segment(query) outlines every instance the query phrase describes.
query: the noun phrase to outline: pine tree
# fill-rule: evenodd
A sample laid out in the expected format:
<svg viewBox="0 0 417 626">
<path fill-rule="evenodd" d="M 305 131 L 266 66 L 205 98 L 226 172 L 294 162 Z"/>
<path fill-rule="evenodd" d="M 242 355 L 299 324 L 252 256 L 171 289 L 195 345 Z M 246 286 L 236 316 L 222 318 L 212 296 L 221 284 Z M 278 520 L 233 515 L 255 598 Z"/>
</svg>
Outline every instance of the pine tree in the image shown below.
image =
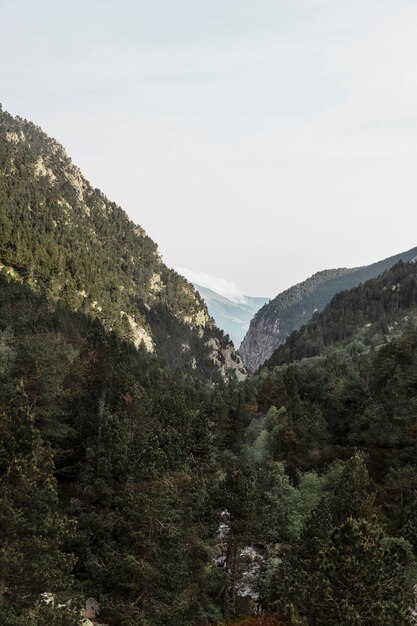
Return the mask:
<svg viewBox="0 0 417 626">
<path fill-rule="evenodd" d="M 382 529 L 374 522 L 350 519 L 333 531 L 331 542 L 324 554 L 322 568 L 328 581 L 328 593 L 322 606 L 322 611 L 316 622 L 317 626 L 378 626 L 404 626 L 410 623 L 409 608 L 412 597 L 411 589 L 407 588 L 405 567 L 395 546 L 391 547 Z"/>
<path fill-rule="evenodd" d="M 330 511 L 326 501 L 322 501 L 313 511 L 304 528 L 299 541 L 284 559 L 275 560 L 272 568 L 264 574 L 264 583 L 262 587 L 262 603 L 269 608 L 276 611 L 280 614 L 286 613 L 292 616 L 293 622 L 296 615 L 300 618 L 307 616 L 310 624 L 316 624 L 317 618 L 322 612 L 323 599 L 329 584 L 322 566 L 323 554 L 329 543 L 333 526 Z"/>
<path fill-rule="evenodd" d="M 310 626 L 404 626 L 411 623 L 409 619 L 412 596 L 412 586 L 407 578 L 407 564 L 402 547 L 399 542 L 390 540 L 376 522 L 350 519 L 331 531 L 330 511 L 322 504 L 313 514 L 303 533 L 300 544 L 282 563 L 277 563 L 273 572 L 269 572 L 263 592 L 266 607 L 291 616 L 294 624 L 307 620 Z"/>
<path fill-rule="evenodd" d="M 342 523 L 349 517 L 371 520 L 376 513 L 375 494 L 371 478 L 361 453 L 358 452 L 343 465 L 341 473 L 335 485 L 332 486 L 333 494 L 331 498 L 332 508 L 332 512 L 335 525 Z"/>
<path fill-rule="evenodd" d="M 187 595 L 191 581 L 188 568 L 187 547 L 187 530 L 183 514 L 181 492 L 186 477 L 182 475 L 170 475 L 167 459 L 156 437 L 152 437 L 148 443 L 142 447 L 141 456 L 132 466 L 130 475 L 116 503 L 115 524 L 112 535 L 96 558 L 102 561 L 102 572 L 99 582 L 104 609 L 103 616 L 121 620 L 127 626 L 138 626 L 143 624 L 180 626 L 191 623 L 186 617 L 189 607 Z"/>
<path fill-rule="evenodd" d="M 59 512 L 56 484 L 53 475 L 54 468 L 51 451 L 43 445 L 41 437 L 34 424 L 34 419 L 29 409 L 23 387 L 19 384 L 9 410 L 0 414 L 0 622 L 6 626 L 64 626 L 79 622 L 76 606 L 72 611 L 71 606 L 58 609 L 57 604 L 71 600 L 71 573 L 73 557 L 63 552 L 62 545 L 69 538 L 70 526 Z M 42 594 L 48 594 L 51 601 L 49 604 L 42 600 Z"/>
</svg>

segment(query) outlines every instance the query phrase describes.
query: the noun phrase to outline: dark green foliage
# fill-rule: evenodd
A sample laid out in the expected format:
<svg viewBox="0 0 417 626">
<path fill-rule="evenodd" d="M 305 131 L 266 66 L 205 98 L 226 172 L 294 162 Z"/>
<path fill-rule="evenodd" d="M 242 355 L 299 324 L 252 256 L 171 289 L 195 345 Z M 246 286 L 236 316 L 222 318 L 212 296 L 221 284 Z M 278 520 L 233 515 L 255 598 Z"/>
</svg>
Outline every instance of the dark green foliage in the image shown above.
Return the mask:
<svg viewBox="0 0 417 626">
<path fill-rule="evenodd" d="M 61 519 L 65 513 L 76 524 L 73 537 L 60 536 L 54 547 L 64 564 L 67 550 L 76 557 L 73 588 L 55 591 L 75 600 L 78 594 L 97 597 L 101 603 L 101 618 L 112 625 L 136 626 L 191 625 L 220 621 L 220 610 L 231 616 L 242 610 L 237 588 L 247 565 L 241 551 L 255 543 L 266 557 L 261 583 L 262 605 L 280 611 L 289 606 L 318 626 L 354 624 L 369 603 L 369 619 L 378 620 L 380 614 L 401 625 L 415 571 L 412 566 L 416 521 L 414 494 L 416 364 L 417 334 L 411 322 L 401 335 L 377 351 L 347 359 L 329 357 L 278 368 L 236 388 L 220 385 L 211 389 L 183 374 L 161 369 L 159 360 L 107 331 L 99 321 L 50 301 L 19 283 L 2 279 L 0 358 L 2 409 L 7 413 L 15 395 L 15 378 L 22 378 L 33 411 L 31 448 L 38 452 L 52 447 L 61 501 L 49 505 Z M 366 568 L 357 570 L 358 580 L 368 581 L 373 596 L 364 594 L 365 583 L 359 587 L 357 604 L 337 577 L 341 564 L 354 562 L 353 549 L 359 552 L 370 545 L 369 563 L 382 562 L 381 573 L 374 579 Z M 39 595 L 47 588 L 44 583 L 35 588 L 31 607 L 36 607 L 36 624 L 71 623 L 73 616 L 39 603 Z M 214 564 L 217 526 L 226 508 L 228 529 L 223 541 L 225 564 L 223 571 Z M 9 624 L 19 624 L 20 602 L 14 601 L 7 607 Z M 390 567 L 402 585 L 387 589 L 385 576 Z M 373 520 L 375 515 L 386 522 L 390 535 L 381 535 Z M 53 580 L 55 563 L 52 551 L 45 563 Z M 344 608 L 343 615 L 331 612 L 336 601 Z M 353 446 L 366 449 L 367 455 L 352 454 Z M 340 456 L 349 460 L 334 462 L 326 472 L 327 462 Z M 344 525 L 352 517 L 352 535 Z"/>
<path fill-rule="evenodd" d="M 348 518 L 353 517 L 357 519 L 364 519 L 371 520 L 377 512 L 375 500 L 375 493 L 370 476 L 362 456 L 358 453 L 342 465 L 336 464 L 336 479 L 334 483 L 330 483 L 331 495 L 329 496 L 334 523 L 337 525 L 344 522 Z M 337 471 L 340 467 L 340 473 Z"/>
<path fill-rule="evenodd" d="M 31 124 L 0 113 L 0 432 L 0 593 L 1 623 L 7 626 L 70 626 L 81 621 L 77 599 L 94 596 L 101 602 L 100 620 L 114 626 L 192 626 L 220 622 L 223 615 L 234 616 L 246 611 L 240 593 L 246 585 L 259 589 L 262 607 L 290 614 L 294 622 L 318 626 L 399 626 L 406 623 L 411 586 L 416 582 L 417 519 L 416 488 L 417 331 L 413 322 L 416 287 L 416 266 L 401 264 L 377 280 L 339 297 L 284 347 L 278 366 L 242 383 L 226 383 L 210 356 L 209 342 L 226 349 L 229 341 L 209 323 L 196 329 L 196 316 L 205 312 L 189 285 L 162 264 L 150 239 L 80 176 L 59 146 Z M 132 319 L 152 333 L 156 354 L 134 346 Z M 41 600 L 44 592 L 54 594 L 54 605 Z M 346 271 L 323 282 L 347 278 Z M 256 546 L 254 561 L 247 553 Z"/>
<path fill-rule="evenodd" d="M 317 626 L 330 626 L 334 624 L 345 626 L 401 626 L 410 623 L 410 618 L 408 605 L 412 598 L 406 584 L 404 563 L 401 562 L 401 555 L 387 544 L 382 529 L 374 523 L 350 519 L 334 530 L 329 544 L 323 553 L 322 568 L 328 582 L 328 587 L 324 587 L 320 594 L 324 598 L 323 609 L 316 622 Z"/>
<path fill-rule="evenodd" d="M 226 475 L 222 490 L 222 502 L 225 507 L 225 516 L 224 520 L 227 526 L 227 533 L 225 538 L 226 548 L 225 562 L 226 576 L 222 604 L 223 612 L 228 616 L 234 616 L 237 612 L 237 588 L 242 572 L 242 560 L 240 556 L 241 551 L 256 535 L 259 520 L 257 482 L 255 473 L 252 467 L 231 457 L 227 456 L 228 465 L 226 469 Z"/>
<path fill-rule="evenodd" d="M 400 261 L 409 262 L 417 255 L 417 247 L 410 250 L 367 266 L 356 268 L 340 268 L 318 272 L 306 280 L 284 291 L 262 307 L 256 314 L 251 323 L 250 328 L 241 346 L 240 350 L 246 366 L 253 371 L 262 365 L 273 350 L 282 345 L 291 334 L 305 324 L 318 312 L 322 311 L 335 295 L 343 291 L 349 290 L 377 276 Z M 268 355 L 265 348 L 259 340 L 258 335 L 267 334 Z M 319 350 L 323 347 L 319 342 L 309 345 L 310 350 Z M 251 351 L 256 347 L 256 355 Z M 254 340 L 256 346 L 251 345 Z"/>
<path fill-rule="evenodd" d="M 0 305 L 0 327 L 1 407 L 6 410 L 15 397 L 15 376 L 21 375 L 33 411 L 32 436 L 33 446 L 49 441 L 54 452 L 55 468 L 51 465 L 52 453 L 45 447 L 50 470 L 55 470 L 61 495 L 61 506 L 74 522 L 75 533 L 65 540 L 76 559 L 74 585 L 68 597 L 74 600 L 78 594 L 97 597 L 101 603 L 103 616 L 112 624 L 167 624 L 195 624 L 218 618 L 222 576 L 212 561 L 218 518 L 216 495 L 220 478 L 216 454 L 216 422 L 222 419 L 217 410 L 217 395 L 193 379 L 161 369 L 158 359 L 105 331 L 101 324 L 60 304 L 51 305 L 45 298 L 19 283 L 0 278 L 2 289 Z M 39 604 L 39 611 L 48 612 L 49 625 L 56 619 L 64 619 L 58 609 Z M 40 571 L 36 600 L 48 587 Z M 17 603 L 12 601 L 10 624 L 18 624 Z M 36 547 L 34 543 L 27 553 L 36 564 Z M 62 554 L 59 573 L 63 576 L 66 556 Z M 36 613 L 37 624 L 43 625 L 40 614 Z M 51 516 L 54 503 L 51 498 Z"/>
<path fill-rule="evenodd" d="M 0 623 L 11 626 L 46 626 L 50 624 L 72 625 L 78 623 L 77 609 L 71 610 L 71 605 L 52 611 L 42 598 L 42 594 L 49 593 L 56 604 L 71 601 L 71 571 L 74 560 L 73 556 L 64 553 L 62 545 L 69 540 L 71 527 L 69 523 L 58 511 L 58 500 L 51 449 L 43 445 L 28 405 L 26 396 L 20 383 L 8 408 L 0 414 L 0 609 Z"/>
<path fill-rule="evenodd" d="M 415 580 L 416 528 L 416 396 L 417 332 L 415 322 L 416 265 L 399 264 L 381 277 L 336 297 L 326 309 L 290 339 L 276 354 L 282 365 L 259 373 L 255 380 L 258 389 L 257 400 L 262 411 L 269 410 L 265 418 L 255 418 L 260 425 L 257 429 L 251 425 L 247 433 L 258 432 L 244 453 L 259 460 L 268 456 L 285 462 L 287 470 L 296 484 L 300 481 L 298 467 L 320 470 L 322 480 L 316 484 L 316 492 L 322 499 L 308 523 L 302 522 L 302 535 L 295 535 L 287 552 L 270 545 L 260 584 L 263 606 L 281 613 L 285 610 L 295 624 L 306 624 L 310 626 L 408 624 Z M 322 354 L 311 358 L 312 339 Z M 357 344 L 359 333 L 364 346 L 358 351 L 352 347 Z M 300 483 L 298 488 L 305 504 L 308 492 L 302 492 Z M 392 327 L 381 327 L 381 318 Z M 315 441 L 313 455 L 308 441 Z M 284 540 L 285 536 L 282 528 L 277 534 Z M 328 467 L 331 458 L 348 460 L 338 460 Z M 302 359 L 289 365 L 286 360 Z M 383 529 L 376 520 L 388 524 Z M 307 415 L 317 416 L 306 422 Z"/>
<path fill-rule="evenodd" d="M 326 503 L 323 499 L 308 519 L 298 542 L 284 559 L 271 558 L 267 562 L 261 585 L 262 600 L 264 605 L 281 613 L 290 613 L 295 607 L 298 615 L 308 616 L 310 623 L 315 624 L 318 618 L 322 613 L 323 597 L 328 587 L 324 572 L 322 571 L 323 551 L 329 543 L 330 536 L 333 526 L 330 511 Z"/>
<path fill-rule="evenodd" d="M 387 520 L 389 521 L 392 531 L 402 535 L 412 543 L 415 550 L 417 549 L 417 466 L 408 464 L 395 468 L 390 468 L 382 488 L 382 499 Z"/>
<path fill-rule="evenodd" d="M 257 379 L 259 407 L 265 411 L 272 405 L 285 406 L 286 414 L 281 420 L 279 435 L 276 440 L 276 455 L 292 465 L 318 469 L 334 457 L 352 455 L 354 448 L 364 448 L 367 452 L 372 474 L 384 475 L 390 465 L 396 466 L 398 462 L 416 463 L 415 399 L 417 391 L 417 331 L 414 322 L 410 318 L 396 336 L 390 337 L 390 341 L 375 350 L 371 349 L 359 355 L 347 356 L 342 352 L 333 352 L 321 357 L 306 359 L 294 364 L 281 366 L 269 371 L 264 370 Z"/>
<path fill-rule="evenodd" d="M 272 561 L 264 576 L 263 589 L 263 599 L 264 605 L 292 618 L 292 623 L 313 626 L 383 626 L 390 624 L 401 626 L 411 624 L 409 607 L 412 601 L 412 586 L 415 574 L 415 562 L 408 543 L 389 539 L 382 528 L 373 520 L 356 519 L 351 516 L 334 527 L 335 518 L 324 499 L 315 510 L 304 528 L 299 541 L 283 561 Z M 412 563 L 413 579 L 408 581 L 408 569 Z"/>
<path fill-rule="evenodd" d="M 401 261 L 396 265 L 380 276 L 368 281 L 349 291 L 343 291 L 337 294 L 321 313 L 317 313 L 307 324 L 290 336 L 284 345 L 279 347 L 265 365 L 271 367 L 308 357 L 316 356 L 334 350 L 339 343 L 352 355 L 365 351 L 374 342 L 381 342 L 380 334 L 388 334 L 390 324 L 396 323 L 409 312 L 415 310 L 417 305 L 417 266 L 413 263 L 405 263 Z M 359 331 L 365 326 L 363 341 L 351 341 Z"/>
</svg>

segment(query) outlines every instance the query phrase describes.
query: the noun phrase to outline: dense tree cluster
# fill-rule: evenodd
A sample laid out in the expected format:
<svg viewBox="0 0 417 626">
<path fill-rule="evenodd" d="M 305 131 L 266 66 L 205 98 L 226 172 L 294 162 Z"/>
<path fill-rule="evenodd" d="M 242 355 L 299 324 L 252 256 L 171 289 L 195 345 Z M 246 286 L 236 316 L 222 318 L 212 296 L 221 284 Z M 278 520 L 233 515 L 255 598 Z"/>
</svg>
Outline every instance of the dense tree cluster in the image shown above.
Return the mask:
<svg viewBox="0 0 417 626">
<path fill-rule="evenodd" d="M 279 347 L 265 365 L 269 368 L 305 358 L 333 352 L 342 348 L 352 353 L 365 351 L 371 347 L 379 347 L 410 310 L 415 310 L 417 306 L 417 273 L 415 263 L 406 263 L 400 262 L 376 278 L 370 280 L 349 291 L 340 291 L 322 312 L 316 313 L 308 323 L 289 337 L 285 344 Z"/>
<path fill-rule="evenodd" d="M 247 565 L 244 554 L 248 546 L 257 546 L 262 562 L 251 578 L 263 609 L 312 626 L 391 623 L 406 625 L 416 579 L 417 489 L 415 410 L 417 390 L 417 329 L 410 317 L 399 332 L 379 348 L 347 357 L 344 351 L 266 370 L 238 386 L 209 385 L 160 367 L 160 360 L 124 341 L 87 315 L 71 311 L 65 303 L 52 302 L 19 282 L 2 278 L 0 286 L 0 375 L 2 440 L 0 489 L 2 544 L 0 610 L 4 624 L 72 624 L 78 621 L 80 599 L 91 595 L 101 600 L 101 619 L 113 625 L 195 625 L 218 622 L 222 614 L 232 617 L 244 611 L 240 589 Z M 225 557 L 221 568 L 216 562 L 220 540 Z M 53 596 L 55 605 L 44 602 L 45 593 Z M 218 527 L 225 524 L 224 537 L 218 538 Z"/>
<path fill-rule="evenodd" d="M 42 602 L 42 593 L 51 594 L 59 604 L 69 603 L 67 620 L 73 619 L 78 596 L 100 598 L 103 616 L 110 624 L 202 624 L 220 617 L 220 602 L 215 602 L 222 590 L 222 574 L 213 561 L 218 515 L 217 491 L 221 475 L 216 453 L 218 440 L 215 431 L 228 430 L 215 415 L 220 396 L 211 399 L 210 387 L 161 367 L 159 359 L 124 342 L 88 316 L 70 311 L 66 305 L 52 303 L 15 281 L 0 279 L 2 297 L 0 303 L 1 478 L 0 483 L 0 525 L 1 529 L 0 610 L 2 624 L 43 625 L 38 613 L 48 609 Z M 223 405 L 221 412 L 227 422 L 229 408 Z"/>
</svg>

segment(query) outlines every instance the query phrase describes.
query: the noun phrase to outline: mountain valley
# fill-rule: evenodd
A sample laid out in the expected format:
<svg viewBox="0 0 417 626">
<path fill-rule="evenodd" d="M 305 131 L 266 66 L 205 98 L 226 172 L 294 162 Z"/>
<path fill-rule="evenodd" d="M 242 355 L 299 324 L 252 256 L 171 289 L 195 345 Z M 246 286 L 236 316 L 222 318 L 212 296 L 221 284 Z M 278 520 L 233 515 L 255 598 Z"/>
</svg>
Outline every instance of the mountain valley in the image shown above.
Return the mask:
<svg viewBox="0 0 417 626">
<path fill-rule="evenodd" d="M 209 313 L 216 323 L 218 327 L 225 331 L 236 347 L 240 345 L 249 327 L 249 324 L 253 317 L 260 308 L 270 300 L 268 298 L 244 296 L 240 302 L 233 301 L 217 293 L 212 290 L 197 284 L 193 285 L 206 303 L 208 308 Z"/>
<path fill-rule="evenodd" d="M 411 626 L 416 625 L 417 525 L 417 248 L 367 267 L 322 271 L 270 300 L 249 297 L 238 303 L 188 281 L 164 264 L 153 241 L 120 208 L 87 182 L 60 145 L 33 124 L 0 110 L 0 623 L 5 626 L 184 626 L 251 624 L 302 626 Z M 244 364 L 230 339 L 238 341 L 254 315 L 240 349 Z"/>
</svg>

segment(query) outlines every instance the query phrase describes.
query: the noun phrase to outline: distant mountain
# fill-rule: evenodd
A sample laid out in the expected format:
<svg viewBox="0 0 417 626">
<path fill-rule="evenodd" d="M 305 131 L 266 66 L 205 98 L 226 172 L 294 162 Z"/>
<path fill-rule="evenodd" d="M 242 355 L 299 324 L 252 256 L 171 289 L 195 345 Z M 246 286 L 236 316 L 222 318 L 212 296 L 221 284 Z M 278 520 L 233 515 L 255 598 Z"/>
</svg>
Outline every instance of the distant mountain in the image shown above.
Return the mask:
<svg viewBox="0 0 417 626">
<path fill-rule="evenodd" d="M 239 349 L 244 365 L 248 370 L 253 372 L 267 360 L 279 346 L 283 344 L 291 333 L 299 328 L 309 320 L 316 311 L 321 311 L 338 292 L 350 289 L 369 279 L 374 278 L 401 260 L 405 262 L 413 260 L 417 255 L 417 247 L 410 250 L 388 258 L 370 265 L 356 268 L 342 268 L 322 271 L 315 274 L 306 280 L 286 290 L 261 308 L 251 321 L 249 329 Z"/>
<path fill-rule="evenodd" d="M 249 327 L 249 323 L 255 314 L 270 299 L 261 297 L 253 297 L 245 296 L 243 302 L 234 302 L 215 292 L 203 286 L 194 283 L 194 286 L 206 303 L 209 313 L 213 318 L 217 326 L 228 334 L 236 346 L 240 345 Z"/>
<path fill-rule="evenodd" d="M 135 225 L 121 208 L 107 199 L 101 191 L 93 188 L 67 155 L 63 147 L 32 123 L 4 112 L 0 106 L 0 272 L 10 279 L 25 283 L 54 302 L 61 301 L 75 311 L 99 318 L 107 330 L 113 330 L 122 338 L 130 341 L 148 352 L 152 352 L 171 368 L 179 368 L 190 374 L 215 379 L 243 378 L 245 374 L 241 361 L 233 346 L 214 325 L 203 300 L 188 281 L 164 264 L 154 243 L 140 226 Z"/>
</svg>

